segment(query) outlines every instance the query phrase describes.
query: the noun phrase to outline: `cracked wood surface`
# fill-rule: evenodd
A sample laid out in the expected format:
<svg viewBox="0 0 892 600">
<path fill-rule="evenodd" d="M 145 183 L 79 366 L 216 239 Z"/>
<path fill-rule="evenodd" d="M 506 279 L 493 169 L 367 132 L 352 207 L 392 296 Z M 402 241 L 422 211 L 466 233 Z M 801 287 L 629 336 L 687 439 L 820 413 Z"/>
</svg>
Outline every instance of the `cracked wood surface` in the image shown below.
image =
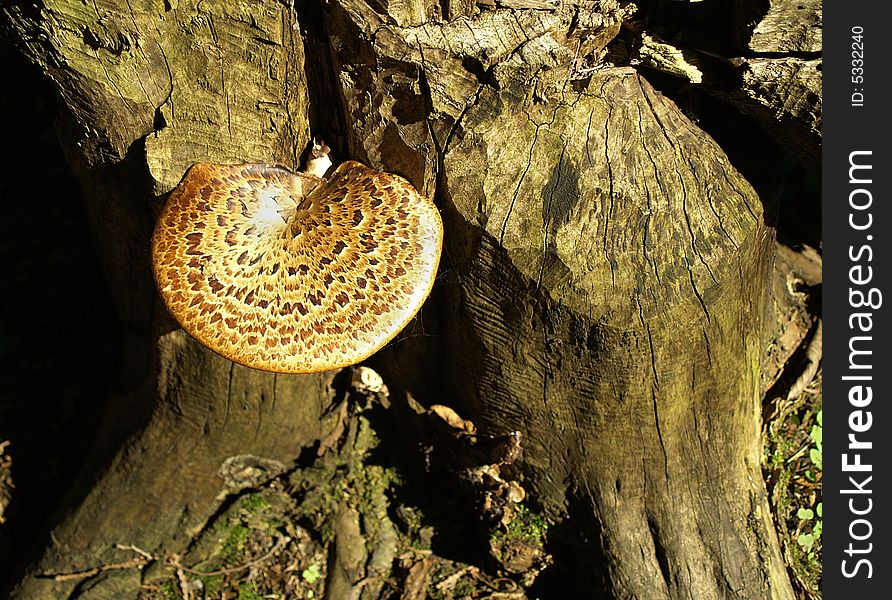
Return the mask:
<svg viewBox="0 0 892 600">
<path fill-rule="evenodd" d="M 795 57 L 779 57 L 775 58 L 752 58 L 747 61 L 743 75 L 743 95 L 739 96 L 736 104 L 746 112 L 755 116 L 766 125 L 766 129 L 773 132 L 772 137 L 804 162 L 809 167 L 816 168 L 820 165 L 821 155 L 822 108 L 821 94 L 822 82 L 821 58 L 807 59 Z"/>
<path fill-rule="evenodd" d="M 691 28 L 674 31 L 658 20 L 645 26 L 656 30 L 643 32 L 639 51 L 642 61 L 656 69 L 695 84 L 753 118 L 773 140 L 810 170 L 820 169 L 821 148 L 822 106 L 821 39 L 822 9 L 819 1 L 773 0 L 763 3 L 750 0 L 735 0 L 727 11 L 717 8 L 709 27 L 698 26 L 682 18 L 678 21 Z M 734 48 L 730 56 L 725 45 L 730 41 Z M 686 19 L 694 21 L 692 8 Z M 667 39 L 659 39 L 659 33 L 667 34 Z"/>
<path fill-rule="evenodd" d="M 149 266 L 149 243 L 154 213 L 188 166 L 195 162 L 270 162 L 296 167 L 309 138 L 303 49 L 295 13 L 281 3 L 253 0 L 237 3 L 98 0 L 86 3 L 48 0 L 39 12 L 12 5 L 2 9 L 23 51 L 48 77 L 63 102 L 59 136 L 83 188 L 92 225 L 123 332 L 121 371 L 108 376 L 116 392 L 86 475 L 83 501 L 53 531 L 52 544 L 17 590 L 21 598 L 58 598 L 70 593 L 75 584 L 38 578 L 39 572 L 66 572 L 115 561 L 114 544 L 126 541 L 158 555 L 178 551 L 217 509 L 223 482 L 217 473 L 228 456 L 250 454 L 288 464 L 321 434 L 320 414 L 331 399 L 331 375 L 289 376 L 262 373 L 234 365 L 197 344 L 179 330 L 158 301 Z M 116 572 L 90 586 L 97 597 L 131 598 L 139 588 L 139 572 Z M 92 469 L 105 469 L 95 482 Z"/>
<path fill-rule="evenodd" d="M 489 432 L 523 431 L 525 473 L 536 497 L 553 516 L 566 518 L 595 542 L 581 557 L 582 571 L 599 573 L 581 584 L 596 588 L 600 575 L 616 598 L 792 598 L 792 593 L 778 546 L 759 466 L 759 371 L 765 291 L 774 245 L 757 196 L 712 140 L 630 69 L 604 69 L 585 80 L 570 81 L 576 45 L 563 14 L 518 14 L 529 26 L 508 29 L 503 43 L 491 45 L 487 25 L 512 15 L 498 11 L 410 29 L 368 25 L 362 0 L 339 0 L 327 15 L 344 108 L 356 124 L 348 136 L 352 153 L 403 174 L 439 202 L 446 226 L 445 279 L 434 294 L 438 302 L 437 346 L 414 379 L 415 388 L 433 394 L 430 373 L 437 373 L 450 395 Z M 607 42 L 614 28 L 609 3 L 603 3 L 604 25 L 588 33 Z M 412 381 L 405 364 L 390 369 Z M 404 359 L 407 353 L 393 348 L 389 358 Z"/>
<path fill-rule="evenodd" d="M 821 154 L 822 104 L 821 94 L 822 6 L 818 0 L 772 0 L 767 11 L 755 27 L 749 42 L 749 55 L 744 59 L 742 67 L 743 83 L 740 90 L 719 94 L 762 123 L 766 131 L 783 147 L 796 156 L 809 168 L 820 169 Z"/>
<path fill-rule="evenodd" d="M 768 10 L 754 30 L 749 45 L 750 50 L 757 53 L 812 53 L 819 54 L 822 50 L 822 4 L 820 0 L 770 0 Z"/>
<path fill-rule="evenodd" d="M 444 274 L 427 317 L 435 323 L 431 334 L 412 338 L 378 357 L 418 398 L 460 403 L 491 432 L 524 431 L 527 485 L 547 511 L 593 540 L 580 555 L 588 586 L 606 585 L 617 598 L 791 598 L 759 469 L 759 372 L 764 293 L 773 245 L 757 197 L 712 141 L 630 69 L 605 69 L 583 80 L 573 71 L 576 58 L 597 57 L 629 14 L 613 0 L 559 3 L 554 10 L 516 10 L 457 2 L 335 0 L 324 12 L 331 55 L 315 57 L 314 70 L 333 64 L 351 157 L 406 177 L 441 206 L 447 229 Z M 173 546 L 214 511 L 216 473 L 225 457 L 247 453 L 284 461 L 318 437 L 319 417 L 329 397 L 329 376 L 285 378 L 232 366 L 174 330 L 155 300 L 146 255 L 154 197 L 170 189 L 191 161 L 253 160 L 294 164 L 308 138 L 299 23 L 284 3 L 259 0 L 239 4 L 131 1 L 123 13 L 118 2 L 50 3 L 41 14 L 12 14 L 33 58 L 50 76 L 73 117 L 62 137 L 86 191 L 118 305 L 130 337 L 117 416 L 137 431 L 78 510 L 61 525 L 40 569 L 61 571 L 112 561 L 102 553 L 122 540 L 151 549 Z M 30 578 L 22 588 L 28 597 L 55 597 L 52 582 Z M 133 589 L 134 573 L 113 575 L 98 594 Z M 442 5 L 453 20 L 439 21 Z"/>
<path fill-rule="evenodd" d="M 759 468 L 758 390 L 762 288 L 772 246 L 757 197 L 711 141 L 631 71 L 605 71 L 593 78 L 586 92 L 542 106 L 528 105 L 512 115 L 488 111 L 483 102 L 466 116 L 467 133 L 444 159 L 449 198 L 454 204 L 453 243 L 460 247 L 453 272 L 456 343 L 446 355 L 454 358 L 454 373 L 468 374 L 455 385 L 492 428 L 522 430 L 527 437 L 525 456 L 539 499 L 559 512 L 581 496 L 599 523 L 610 583 L 631 597 L 758 598 L 789 593 L 780 557 L 772 543 L 773 533 Z"/>
</svg>

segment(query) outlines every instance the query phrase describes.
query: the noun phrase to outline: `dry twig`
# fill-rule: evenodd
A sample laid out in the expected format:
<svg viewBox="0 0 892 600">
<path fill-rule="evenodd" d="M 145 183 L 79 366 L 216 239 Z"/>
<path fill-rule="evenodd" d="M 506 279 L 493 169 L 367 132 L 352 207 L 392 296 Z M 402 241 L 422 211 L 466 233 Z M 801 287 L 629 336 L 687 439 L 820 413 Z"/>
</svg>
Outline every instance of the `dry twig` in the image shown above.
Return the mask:
<svg viewBox="0 0 892 600">
<path fill-rule="evenodd" d="M 140 554 L 140 558 L 136 558 L 126 561 L 113 563 L 109 563 L 88 569 L 74 572 L 53 574 L 49 573 L 43 574 L 44 577 L 52 578 L 55 581 L 73 581 L 90 578 L 107 571 L 132 569 L 135 568 L 140 569 L 156 559 L 149 553 L 132 545 L 126 545 L 116 544 L 115 547 L 119 549 L 131 551 Z"/>
<path fill-rule="evenodd" d="M 187 567 L 180 563 L 180 558 L 177 554 L 172 555 L 168 562 L 173 567 L 184 572 L 201 577 L 209 577 L 235 573 L 259 564 L 269 559 L 276 552 L 292 540 L 289 536 L 283 536 L 277 540 L 273 547 L 263 555 L 257 558 L 238 566 L 225 568 L 214 571 L 210 571 L 206 572 Z"/>
</svg>

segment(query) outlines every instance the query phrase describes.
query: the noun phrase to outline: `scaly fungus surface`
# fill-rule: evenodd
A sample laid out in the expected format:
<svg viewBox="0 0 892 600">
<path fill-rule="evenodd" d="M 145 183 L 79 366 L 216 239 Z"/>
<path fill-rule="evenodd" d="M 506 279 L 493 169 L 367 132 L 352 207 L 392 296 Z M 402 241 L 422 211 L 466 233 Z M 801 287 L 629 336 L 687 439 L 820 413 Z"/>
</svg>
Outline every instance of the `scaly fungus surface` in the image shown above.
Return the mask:
<svg viewBox="0 0 892 600">
<path fill-rule="evenodd" d="M 170 196 L 157 221 L 152 244 L 154 274 L 160 294 L 172 315 L 190 335 L 224 357 L 250 367 L 285 373 L 309 373 L 355 364 L 384 346 L 413 318 L 432 288 L 442 247 L 443 225 L 435 205 L 401 177 L 371 169 L 350 160 L 340 165 L 326 180 L 278 166 L 258 164 L 195 164 Z"/>
</svg>

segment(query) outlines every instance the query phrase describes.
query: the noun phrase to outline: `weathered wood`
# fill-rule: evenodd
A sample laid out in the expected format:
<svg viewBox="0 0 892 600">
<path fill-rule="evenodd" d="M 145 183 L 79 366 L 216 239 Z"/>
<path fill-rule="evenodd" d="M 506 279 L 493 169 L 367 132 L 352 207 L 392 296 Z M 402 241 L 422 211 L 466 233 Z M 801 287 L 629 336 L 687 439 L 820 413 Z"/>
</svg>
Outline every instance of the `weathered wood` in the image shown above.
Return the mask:
<svg viewBox="0 0 892 600">
<path fill-rule="evenodd" d="M 822 107 L 821 93 L 822 83 L 821 59 L 805 59 L 793 57 L 776 58 L 753 58 L 746 61 L 743 71 L 743 86 L 741 92 L 723 95 L 742 111 L 754 117 L 763 124 L 766 131 L 784 148 L 808 166 L 815 169 L 819 167 L 821 158 Z"/>
<path fill-rule="evenodd" d="M 442 281 L 424 318 L 433 329 L 376 357 L 394 376 L 388 381 L 427 403 L 456 403 L 490 434 L 523 431 L 526 491 L 550 515 L 593 541 L 578 552 L 580 593 L 628 598 L 792 598 L 759 471 L 759 376 L 764 300 L 773 244 L 758 198 L 715 143 L 630 68 L 608 68 L 583 76 L 573 67 L 581 58 L 595 62 L 629 13 L 615 1 L 566 3 L 524 10 L 458 3 L 451 21 L 441 19 L 439 3 L 332 0 L 324 13 L 331 55 L 316 56 L 309 69 L 333 69 L 350 157 L 405 176 L 439 203 L 447 229 Z M 125 429 L 106 436 L 96 460 L 126 441 L 88 497 L 54 533 L 55 542 L 18 591 L 22 597 L 59 597 L 74 585 L 34 577 L 38 571 L 69 571 L 117 560 L 112 544 L 129 543 L 161 555 L 174 550 L 213 513 L 224 484 L 217 471 L 231 455 L 251 454 L 284 463 L 323 433 L 322 413 L 331 397 L 331 376 L 279 377 L 234 366 L 197 345 L 174 327 L 157 301 L 147 263 L 152 211 L 192 161 L 270 161 L 295 166 L 310 136 L 300 25 L 288 3 L 259 0 L 242 4 L 130 1 L 127 10 L 108 0 L 93 5 L 53 1 L 38 15 L 4 8 L 32 59 L 51 77 L 70 113 L 62 138 L 86 192 L 124 326 L 131 333 L 120 402 L 106 430 L 123 414 Z M 138 588 L 137 574 L 129 571 L 91 583 L 93 597 L 131 597 Z"/>
<path fill-rule="evenodd" d="M 818 0 L 771 0 L 767 12 L 755 28 L 749 43 L 750 50 L 757 53 L 820 53 L 822 49 L 822 3 Z"/>
<path fill-rule="evenodd" d="M 821 18 L 821 3 L 774 0 L 765 16 L 757 14 L 747 1 L 736 3 L 734 14 L 751 14 L 760 19 L 755 29 L 735 30 L 738 35 L 746 35 L 738 56 L 722 56 L 716 52 L 716 32 L 699 29 L 693 23 L 686 24 L 685 35 L 679 35 L 677 39 L 658 39 L 646 31 L 642 32 L 638 55 L 646 66 L 696 84 L 759 123 L 773 140 L 808 168 L 819 169 L 821 153 Z M 659 22 L 650 24 L 659 30 Z"/>
<path fill-rule="evenodd" d="M 229 456 L 251 454 L 287 463 L 321 434 L 320 414 L 330 400 L 331 375 L 279 377 L 236 366 L 205 349 L 179 331 L 157 299 L 148 262 L 153 212 L 192 162 L 276 162 L 296 167 L 309 138 L 302 44 L 293 11 L 279 3 L 258 1 L 239 4 L 133 1 L 126 3 L 49 1 L 40 12 L 23 12 L 17 5 L 3 8 L 21 47 L 53 83 L 66 108 L 59 134 L 76 174 L 80 178 L 126 342 L 121 373 L 109 375 L 119 388 L 92 460 L 105 464 L 117 453 L 98 482 L 86 481 L 87 497 L 53 532 L 53 544 L 17 591 L 22 598 L 65 597 L 76 583 L 36 578 L 42 572 L 69 572 L 121 559 L 115 543 L 130 543 L 162 556 L 181 547 L 218 507 L 224 483 L 217 471 Z M 90 586 L 97 597 L 133 597 L 139 588 L 133 571 L 114 573 Z"/>
<path fill-rule="evenodd" d="M 380 14 L 385 14 L 394 19 L 397 24 L 401 26 L 405 26 L 418 25 L 435 16 L 439 10 L 440 6 L 438 0 L 372 0 L 368 5 Z"/>
<path fill-rule="evenodd" d="M 688 10 L 679 9 L 675 15 L 676 27 L 668 27 L 655 16 L 645 21 L 638 52 L 641 61 L 652 68 L 701 86 L 703 90 L 723 100 L 761 125 L 777 144 L 810 169 L 816 170 L 820 167 L 821 147 L 821 35 L 822 13 L 820 1 L 773 0 L 765 4 L 748 0 L 735 0 L 730 11 L 721 12 L 724 18 L 718 16 L 718 5 L 705 9 L 713 11 L 711 19 L 705 20 L 693 7 Z M 728 41 L 722 31 L 730 31 L 736 56 L 723 54 Z M 669 37 L 658 37 L 661 32 Z"/>
<path fill-rule="evenodd" d="M 768 11 L 755 28 L 749 43 L 749 50 L 756 55 L 746 57 L 742 62 L 743 84 L 740 91 L 722 92 L 719 95 L 759 121 L 775 141 L 810 168 L 819 169 L 821 157 L 822 103 L 821 99 L 822 77 L 821 69 L 822 19 L 822 4 L 817 1 L 772 0 Z"/>
<path fill-rule="evenodd" d="M 659 71 L 669 74 L 699 85 L 703 80 L 703 74 L 698 56 L 692 56 L 690 52 L 687 53 L 683 50 L 643 32 L 641 38 L 641 44 L 638 53 L 643 63 Z"/>
<path fill-rule="evenodd" d="M 632 73 L 606 73 L 593 79 L 585 95 L 511 117 L 500 114 L 478 124 L 468 113 L 469 134 L 446 159 L 450 195 L 465 222 L 464 253 L 455 270 L 457 327 L 465 348 L 453 372 L 473 373 L 462 392 L 493 427 L 523 430 L 527 436 L 526 458 L 541 501 L 559 510 L 573 493 L 585 497 L 599 526 L 613 586 L 639 598 L 674 597 L 764 597 L 769 589 L 782 596 L 787 591 L 781 558 L 771 546 L 772 528 L 759 470 L 758 401 L 759 311 L 772 240 L 761 222 L 758 199 L 711 143 Z M 500 143 L 512 131 L 513 148 Z"/>
<path fill-rule="evenodd" d="M 571 82 L 573 51 L 562 15 L 527 11 L 512 16 L 524 26 L 500 28 L 499 45 L 487 33 L 501 14 L 496 10 L 455 24 L 427 23 L 422 31 L 370 26 L 367 45 L 336 46 L 339 74 L 364 83 L 360 91 L 345 85 L 342 99 L 354 119 L 353 152 L 402 172 L 439 199 L 447 229 L 446 282 L 440 289 L 440 369 L 461 404 L 492 433 L 524 432 L 526 474 L 538 499 L 553 516 L 566 516 L 569 505 L 576 506 L 574 527 L 601 541 L 599 550 L 582 557 L 587 571 L 601 574 L 617 597 L 790 598 L 792 594 L 774 533 L 759 465 L 759 372 L 764 294 L 773 246 L 757 197 L 715 144 L 630 69 L 604 70 L 585 82 Z M 336 40 L 363 26 L 359 0 L 344 0 L 331 11 L 329 26 Z"/>
</svg>

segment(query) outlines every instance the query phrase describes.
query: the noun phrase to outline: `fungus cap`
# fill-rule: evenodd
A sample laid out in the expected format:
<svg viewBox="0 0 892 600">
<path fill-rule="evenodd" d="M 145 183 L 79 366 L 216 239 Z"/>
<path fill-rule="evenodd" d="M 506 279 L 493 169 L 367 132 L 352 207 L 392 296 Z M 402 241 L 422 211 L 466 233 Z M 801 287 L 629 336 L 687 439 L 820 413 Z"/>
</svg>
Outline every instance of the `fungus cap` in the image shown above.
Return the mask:
<svg viewBox="0 0 892 600">
<path fill-rule="evenodd" d="M 349 161 L 341 164 L 329 178 L 322 179 L 274 165 L 254 164 L 228 165 L 194 164 L 170 195 L 157 221 L 152 241 L 153 269 L 157 287 L 169 311 L 189 334 L 224 357 L 249 367 L 284 373 L 310 373 L 356 364 L 384 346 L 414 317 L 433 286 L 442 247 L 443 226 L 435 205 L 401 177 Z"/>
</svg>

